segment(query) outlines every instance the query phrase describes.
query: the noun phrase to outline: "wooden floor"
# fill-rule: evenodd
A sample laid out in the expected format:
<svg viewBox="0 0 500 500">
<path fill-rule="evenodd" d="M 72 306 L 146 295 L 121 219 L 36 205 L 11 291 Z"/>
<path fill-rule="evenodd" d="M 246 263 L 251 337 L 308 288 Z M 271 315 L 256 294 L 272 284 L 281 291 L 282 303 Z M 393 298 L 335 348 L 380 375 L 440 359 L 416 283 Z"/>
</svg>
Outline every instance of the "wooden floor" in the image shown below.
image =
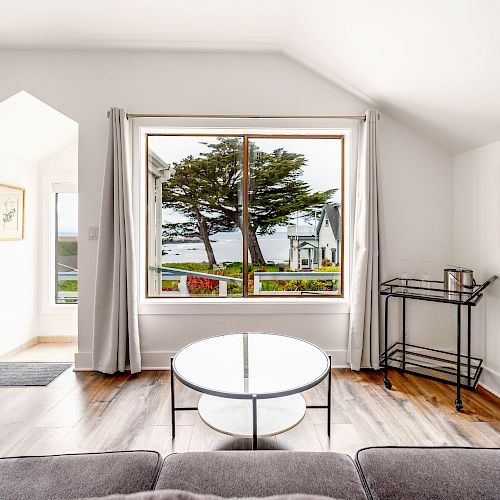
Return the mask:
<svg viewBox="0 0 500 500">
<path fill-rule="evenodd" d="M 2 358 L 1 361 L 18 362 L 74 362 L 74 355 L 78 348 L 77 342 L 41 342 L 19 352 L 6 358 Z"/>
<path fill-rule="evenodd" d="M 169 388 L 169 371 L 149 371 L 133 376 L 127 374 L 110 376 L 89 372 L 76 373 L 69 370 L 46 387 L 22 388 L 0 388 L 0 456 L 86 452 L 125 449 L 154 449 L 165 455 L 172 451 L 250 449 L 250 440 L 236 439 L 213 431 L 202 422 L 196 412 L 178 412 L 177 439 L 171 440 Z M 359 448 L 375 445 L 455 445 L 500 447 L 500 400 L 480 388 L 475 394 L 464 390 L 464 411 L 458 414 L 454 409 L 454 391 L 451 386 L 392 372 L 393 391 L 383 389 L 381 374 L 369 371 L 356 373 L 345 369 L 334 369 L 332 389 L 332 432 L 329 440 L 326 433 L 326 410 L 308 410 L 305 419 L 291 431 L 272 438 L 259 440 L 259 446 L 264 449 L 306 450 L 311 451 L 331 450 L 353 454 Z M 178 384 L 177 395 L 179 406 L 196 404 L 198 394 Z M 309 404 L 325 404 L 326 385 L 321 385 L 304 394 Z"/>
</svg>

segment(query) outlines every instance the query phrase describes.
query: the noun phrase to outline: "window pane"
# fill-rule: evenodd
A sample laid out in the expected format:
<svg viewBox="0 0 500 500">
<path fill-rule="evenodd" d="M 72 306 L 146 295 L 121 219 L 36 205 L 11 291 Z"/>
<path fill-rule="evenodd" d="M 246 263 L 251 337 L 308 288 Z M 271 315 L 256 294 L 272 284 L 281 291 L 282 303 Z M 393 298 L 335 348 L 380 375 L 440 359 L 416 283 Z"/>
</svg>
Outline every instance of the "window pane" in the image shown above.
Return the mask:
<svg viewBox="0 0 500 500">
<path fill-rule="evenodd" d="M 342 193 L 342 140 L 332 138 L 266 138 L 249 138 L 249 210 L 248 225 L 249 267 L 248 274 L 249 294 L 270 295 L 339 295 L 341 291 L 341 275 L 342 223 L 341 219 Z"/>
<path fill-rule="evenodd" d="M 55 268 L 56 272 L 55 281 L 55 300 L 56 304 L 78 303 L 78 194 L 69 192 L 61 192 L 55 194 L 56 207 L 55 220 L 56 233 L 55 236 Z"/>
<path fill-rule="evenodd" d="M 234 297 L 241 296 L 243 291 L 242 251 L 243 159 L 243 137 L 193 136 L 148 136 L 147 212 L 148 220 L 148 297 L 159 297 L 191 296 L 200 297 L 224 296 Z"/>
</svg>

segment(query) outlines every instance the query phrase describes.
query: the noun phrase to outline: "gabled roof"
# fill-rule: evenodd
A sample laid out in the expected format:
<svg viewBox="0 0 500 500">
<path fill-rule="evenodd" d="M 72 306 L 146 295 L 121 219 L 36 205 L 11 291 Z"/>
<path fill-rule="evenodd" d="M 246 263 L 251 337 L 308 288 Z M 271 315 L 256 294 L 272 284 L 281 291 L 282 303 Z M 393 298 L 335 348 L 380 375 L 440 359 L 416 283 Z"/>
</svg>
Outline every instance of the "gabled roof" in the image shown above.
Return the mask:
<svg viewBox="0 0 500 500">
<path fill-rule="evenodd" d="M 299 244 L 298 248 L 302 248 L 307 247 L 317 248 L 317 240 L 311 240 L 309 241 L 303 241 L 303 242 Z"/>
<path fill-rule="evenodd" d="M 341 240 L 341 224 L 340 203 L 333 203 L 324 206 L 321 212 L 317 227 L 317 235 L 321 229 L 325 216 L 327 217 L 334 236 L 336 240 Z"/>
</svg>

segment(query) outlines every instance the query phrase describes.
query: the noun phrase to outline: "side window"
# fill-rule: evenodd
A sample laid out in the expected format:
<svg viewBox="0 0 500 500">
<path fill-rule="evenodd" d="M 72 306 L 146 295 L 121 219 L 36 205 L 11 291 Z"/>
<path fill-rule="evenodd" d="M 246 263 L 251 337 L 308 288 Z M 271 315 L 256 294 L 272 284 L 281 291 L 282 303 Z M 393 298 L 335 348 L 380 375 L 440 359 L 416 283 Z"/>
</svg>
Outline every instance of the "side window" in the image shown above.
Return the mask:
<svg viewBox="0 0 500 500">
<path fill-rule="evenodd" d="M 55 304 L 78 304 L 78 195 L 76 186 L 68 185 L 54 184 L 53 189 L 54 201 L 53 205 L 54 209 L 53 217 L 54 223 L 54 258 L 53 263 L 54 297 Z"/>
</svg>

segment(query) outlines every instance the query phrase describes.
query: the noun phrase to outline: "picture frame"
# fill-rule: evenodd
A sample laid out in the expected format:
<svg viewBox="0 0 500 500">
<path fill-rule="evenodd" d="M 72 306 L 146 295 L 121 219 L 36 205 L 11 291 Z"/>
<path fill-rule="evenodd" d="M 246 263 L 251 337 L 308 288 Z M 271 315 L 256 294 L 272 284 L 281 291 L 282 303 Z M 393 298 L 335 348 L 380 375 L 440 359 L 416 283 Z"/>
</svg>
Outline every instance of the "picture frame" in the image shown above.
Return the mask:
<svg viewBox="0 0 500 500">
<path fill-rule="evenodd" d="M 0 241 L 24 240 L 25 211 L 25 189 L 20 187 L 0 183 Z"/>
</svg>

